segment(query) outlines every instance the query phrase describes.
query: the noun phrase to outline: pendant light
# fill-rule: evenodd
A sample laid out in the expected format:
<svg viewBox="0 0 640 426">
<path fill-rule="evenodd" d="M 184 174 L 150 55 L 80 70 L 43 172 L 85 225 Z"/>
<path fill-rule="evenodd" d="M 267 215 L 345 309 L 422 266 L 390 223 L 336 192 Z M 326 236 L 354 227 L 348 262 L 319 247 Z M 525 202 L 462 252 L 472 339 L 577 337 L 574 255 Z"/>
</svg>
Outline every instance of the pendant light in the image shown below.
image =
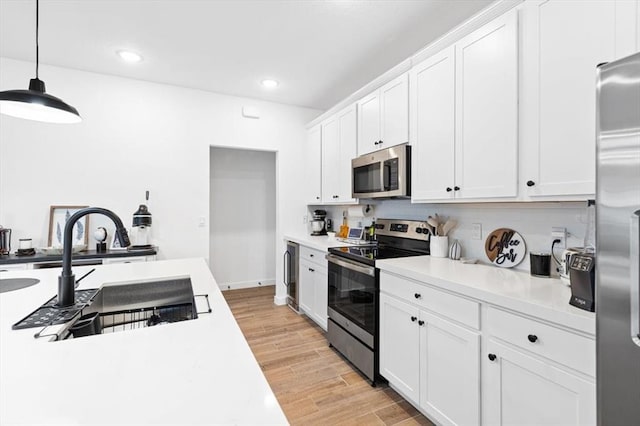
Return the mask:
<svg viewBox="0 0 640 426">
<path fill-rule="evenodd" d="M 0 113 L 10 116 L 44 122 L 55 123 L 77 123 L 82 120 L 77 110 L 60 99 L 45 93 L 45 83 L 38 78 L 39 64 L 39 0 L 36 0 L 36 78 L 30 80 L 29 86 L 29 90 L 10 90 L 0 92 Z"/>
</svg>

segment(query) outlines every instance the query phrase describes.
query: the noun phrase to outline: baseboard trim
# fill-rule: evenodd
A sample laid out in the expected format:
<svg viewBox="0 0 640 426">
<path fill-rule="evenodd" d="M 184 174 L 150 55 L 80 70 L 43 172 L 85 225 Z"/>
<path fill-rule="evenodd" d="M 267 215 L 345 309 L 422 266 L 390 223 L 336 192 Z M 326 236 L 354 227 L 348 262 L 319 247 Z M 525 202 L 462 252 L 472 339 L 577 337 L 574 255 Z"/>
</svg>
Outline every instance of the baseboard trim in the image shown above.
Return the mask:
<svg viewBox="0 0 640 426">
<path fill-rule="evenodd" d="M 225 283 L 219 283 L 218 286 L 222 291 L 250 288 L 258 287 L 273 286 L 275 285 L 275 279 L 266 279 L 262 280 L 254 280 L 241 282 Z"/>
</svg>

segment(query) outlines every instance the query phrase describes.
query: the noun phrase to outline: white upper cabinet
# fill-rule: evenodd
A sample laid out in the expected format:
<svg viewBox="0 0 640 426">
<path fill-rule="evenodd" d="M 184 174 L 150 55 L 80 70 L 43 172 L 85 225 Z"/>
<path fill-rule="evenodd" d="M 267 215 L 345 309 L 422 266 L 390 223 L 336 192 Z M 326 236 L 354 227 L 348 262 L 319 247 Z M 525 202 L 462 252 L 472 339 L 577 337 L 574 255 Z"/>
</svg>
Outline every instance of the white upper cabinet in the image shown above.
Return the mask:
<svg viewBox="0 0 640 426">
<path fill-rule="evenodd" d="M 357 131 L 356 108 L 353 104 L 322 123 L 322 204 L 332 203 L 339 204 L 351 204 L 358 202 L 351 197 L 352 191 L 351 161 L 357 154 Z"/>
<path fill-rule="evenodd" d="M 513 10 L 498 18 L 467 36 L 456 44 L 456 139 L 455 182 L 456 198 L 513 197 L 517 195 L 518 135 L 518 44 L 517 11 Z"/>
<path fill-rule="evenodd" d="M 378 148 L 386 148 L 405 143 L 409 141 L 409 102 L 408 75 L 406 73 L 388 83 L 380 89 L 381 131 L 381 139 Z"/>
<path fill-rule="evenodd" d="M 403 74 L 362 99 L 358 103 L 358 145 L 357 154 L 361 155 L 381 149 L 408 142 L 409 136 L 409 107 L 408 74 Z"/>
<path fill-rule="evenodd" d="M 455 149 L 455 47 L 451 46 L 414 67 L 410 72 L 410 93 L 412 164 L 412 201 L 430 200 L 444 200 L 453 198 Z"/>
<path fill-rule="evenodd" d="M 379 91 L 375 91 L 358 102 L 358 155 L 361 155 L 378 150 L 380 135 L 380 100 Z"/>
<path fill-rule="evenodd" d="M 306 168 L 306 184 L 307 192 L 306 201 L 310 204 L 319 204 L 321 201 L 321 145 L 321 126 L 318 125 L 308 130 L 306 151 L 307 155 Z"/>
<path fill-rule="evenodd" d="M 560 0 L 526 1 L 524 8 L 523 33 L 523 66 L 527 70 L 523 82 L 523 106 L 526 112 L 523 116 L 523 134 L 526 157 L 523 162 L 525 169 L 521 183 L 524 193 L 529 196 L 572 196 L 585 199 L 595 195 L 595 137 L 596 97 L 595 82 L 597 65 L 631 53 L 634 49 L 636 25 L 633 14 L 637 11 L 637 2 L 606 0 L 564 1 Z"/>
<path fill-rule="evenodd" d="M 433 201 L 453 199 L 479 199 L 513 197 L 517 196 L 518 168 L 518 46 L 517 11 L 514 10 L 492 21 L 448 48 L 420 63 L 411 70 L 411 95 L 412 197 L 412 201 Z"/>
</svg>

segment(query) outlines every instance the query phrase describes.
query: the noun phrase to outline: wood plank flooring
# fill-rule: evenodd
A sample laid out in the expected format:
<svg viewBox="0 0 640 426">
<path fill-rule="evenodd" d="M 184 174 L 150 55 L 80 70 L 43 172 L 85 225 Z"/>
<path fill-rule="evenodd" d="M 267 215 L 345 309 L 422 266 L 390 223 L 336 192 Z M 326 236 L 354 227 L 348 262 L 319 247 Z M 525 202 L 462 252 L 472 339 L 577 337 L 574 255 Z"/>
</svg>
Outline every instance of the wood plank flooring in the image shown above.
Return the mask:
<svg viewBox="0 0 640 426">
<path fill-rule="evenodd" d="M 223 293 L 252 350 L 291 425 L 424 425 L 433 426 L 431 422 L 385 384 L 374 388 L 339 355 L 329 347 L 322 329 L 303 315 L 298 315 L 286 306 L 277 306 L 273 304 L 274 286 L 226 291 Z"/>
</svg>

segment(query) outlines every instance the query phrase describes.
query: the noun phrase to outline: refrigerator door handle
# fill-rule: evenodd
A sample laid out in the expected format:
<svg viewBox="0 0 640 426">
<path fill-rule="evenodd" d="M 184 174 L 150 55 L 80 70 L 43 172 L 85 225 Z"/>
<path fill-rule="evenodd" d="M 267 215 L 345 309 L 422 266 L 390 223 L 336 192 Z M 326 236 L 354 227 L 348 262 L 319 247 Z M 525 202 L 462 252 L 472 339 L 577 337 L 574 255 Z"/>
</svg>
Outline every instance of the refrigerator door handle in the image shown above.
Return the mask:
<svg viewBox="0 0 640 426">
<path fill-rule="evenodd" d="M 631 338 L 636 345 L 640 346 L 640 210 L 636 210 L 632 216 L 631 221 L 630 246 L 630 271 L 631 275 L 630 279 L 631 327 Z"/>
</svg>

